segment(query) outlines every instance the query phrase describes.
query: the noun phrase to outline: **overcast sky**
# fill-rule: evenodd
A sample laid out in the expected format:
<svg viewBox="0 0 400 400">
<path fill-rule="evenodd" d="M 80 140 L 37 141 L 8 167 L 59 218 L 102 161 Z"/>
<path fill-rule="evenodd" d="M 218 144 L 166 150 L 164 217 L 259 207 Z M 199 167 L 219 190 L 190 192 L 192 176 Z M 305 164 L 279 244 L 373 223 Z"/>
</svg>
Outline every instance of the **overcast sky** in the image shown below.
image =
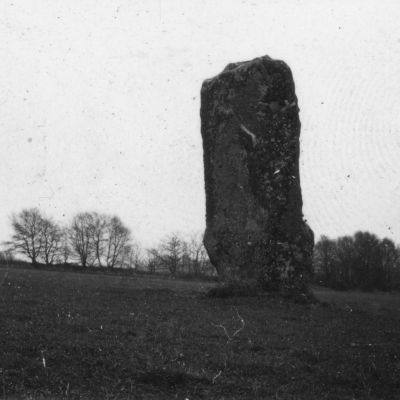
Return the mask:
<svg viewBox="0 0 400 400">
<path fill-rule="evenodd" d="M 289 1 L 258 1 L 92 0 L 10 0 L 0 2 L 0 241 L 8 239 L 10 232 L 9 215 L 26 207 L 38 207 L 61 223 L 68 223 L 75 212 L 90 210 L 118 214 L 146 247 L 171 231 L 192 232 L 205 228 L 205 204 L 199 110 L 201 81 L 217 74 L 230 62 L 248 60 L 265 54 L 288 63 L 294 75 L 302 122 L 301 145 L 301 175 L 305 217 L 317 236 L 324 234 L 334 237 L 361 229 L 373 231 L 381 237 L 386 236 L 400 243 L 400 3 L 396 1 Z"/>
</svg>

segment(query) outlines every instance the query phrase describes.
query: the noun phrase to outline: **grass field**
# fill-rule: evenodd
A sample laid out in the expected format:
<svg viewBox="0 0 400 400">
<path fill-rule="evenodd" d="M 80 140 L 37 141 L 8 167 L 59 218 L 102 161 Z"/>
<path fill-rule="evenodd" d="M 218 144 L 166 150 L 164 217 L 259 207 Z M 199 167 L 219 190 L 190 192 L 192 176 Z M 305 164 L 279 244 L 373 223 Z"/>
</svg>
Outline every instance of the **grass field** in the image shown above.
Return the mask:
<svg viewBox="0 0 400 400">
<path fill-rule="evenodd" d="M 204 291 L 212 284 L 140 277 L 124 277 L 27 270 L 10 270 L 0 289 L 0 398 L 11 399 L 289 399 L 400 399 L 400 296 L 396 294 L 341 293 L 317 288 L 315 292 L 322 302 L 314 305 L 302 305 L 269 296 L 218 299 L 204 297 Z M 6 271 L 0 269 L 0 283 Z"/>
</svg>

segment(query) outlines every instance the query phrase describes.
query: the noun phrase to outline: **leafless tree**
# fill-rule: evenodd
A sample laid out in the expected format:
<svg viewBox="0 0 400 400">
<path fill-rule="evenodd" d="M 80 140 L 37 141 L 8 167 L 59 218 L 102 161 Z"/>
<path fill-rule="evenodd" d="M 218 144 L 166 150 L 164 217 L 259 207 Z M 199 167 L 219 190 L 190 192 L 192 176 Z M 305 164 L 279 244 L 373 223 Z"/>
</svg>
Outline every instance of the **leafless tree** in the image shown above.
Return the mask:
<svg viewBox="0 0 400 400">
<path fill-rule="evenodd" d="M 139 244 L 131 239 L 131 241 L 125 245 L 121 252 L 119 263 L 122 268 L 138 269 L 143 266 L 143 260 L 141 259 L 141 255 L 140 248 Z"/>
<path fill-rule="evenodd" d="M 121 264 L 134 269 L 138 269 L 143 265 L 143 261 L 141 253 L 141 248 L 138 242 L 131 239 L 131 243 L 125 246 L 125 249 L 123 253 L 124 255 Z"/>
<path fill-rule="evenodd" d="M 332 275 L 337 282 L 343 281 L 349 283 L 347 284 L 353 285 L 354 278 L 353 276 L 354 266 L 356 255 L 354 248 L 354 241 L 353 237 L 349 236 L 344 236 L 337 239 L 335 243 L 335 254 L 337 261 L 335 271 L 335 275 Z"/>
<path fill-rule="evenodd" d="M 174 233 L 163 243 L 162 247 L 165 253 L 168 264 L 170 271 L 173 276 L 175 275 L 179 267 L 180 262 L 182 258 L 183 252 L 183 242 L 181 238 L 175 233 Z"/>
<path fill-rule="evenodd" d="M 391 278 L 391 274 L 394 269 L 396 269 L 399 259 L 399 253 L 396 249 L 396 247 L 392 240 L 388 239 L 389 238 L 384 238 L 380 244 L 381 262 L 381 266 L 384 276 L 385 282 L 390 282 Z"/>
<path fill-rule="evenodd" d="M 202 266 L 207 258 L 207 255 L 203 243 L 203 234 L 196 233 L 192 235 L 189 241 L 188 245 L 188 249 L 191 262 L 191 269 L 195 275 L 200 275 Z"/>
<path fill-rule="evenodd" d="M 43 226 L 44 219 L 40 212 L 37 208 L 23 209 L 19 214 L 13 214 L 11 218 L 11 222 L 14 232 L 12 236 L 12 242 L 15 250 L 29 258 L 34 266 L 38 266 L 38 260 L 42 254 L 44 245 L 43 238 Z"/>
<path fill-rule="evenodd" d="M 47 218 L 43 218 L 42 223 L 42 238 L 43 250 L 41 256 L 46 265 L 52 265 L 57 258 L 59 254 L 61 248 L 62 232 L 60 227 L 51 219 Z"/>
<path fill-rule="evenodd" d="M 167 237 L 163 240 L 160 246 L 160 250 L 158 252 L 159 257 L 161 258 L 164 264 L 169 270 L 172 276 L 175 276 L 178 270 L 180 262 L 181 262 L 183 253 L 183 242 L 177 233 L 173 233 Z"/>
<path fill-rule="evenodd" d="M 145 264 L 145 268 L 150 274 L 154 274 L 157 270 L 162 269 L 160 268 L 163 264 L 163 259 L 159 252 L 157 248 L 150 248 L 145 251 L 147 251 L 147 255 Z"/>
<path fill-rule="evenodd" d="M 71 249 L 69 241 L 68 229 L 64 228 L 61 233 L 61 240 L 58 257 L 58 263 L 61 263 L 65 265 L 67 264 L 69 259 L 71 255 Z"/>
<path fill-rule="evenodd" d="M 69 238 L 71 245 L 72 249 L 78 257 L 82 266 L 85 267 L 89 266 L 93 263 L 95 256 L 94 256 L 92 236 L 93 217 L 91 213 L 86 212 L 84 213 L 79 213 L 73 218 L 71 226 L 69 230 Z"/>
<path fill-rule="evenodd" d="M 314 248 L 314 267 L 316 271 L 321 275 L 326 282 L 330 281 L 335 273 L 336 257 L 336 246 L 335 241 L 330 239 L 323 235 L 320 239 L 316 244 Z"/>
<path fill-rule="evenodd" d="M 105 241 L 106 229 L 110 219 L 108 216 L 96 213 L 92 213 L 91 229 L 91 233 L 95 255 L 99 267 L 102 267 L 102 260 L 104 256 L 105 250 Z"/>
<path fill-rule="evenodd" d="M 130 239 L 130 232 L 128 228 L 124 226 L 124 225 L 118 216 L 113 216 L 108 222 L 105 226 L 106 248 L 105 261 L 106 259 L 106 266 L 109 268 L 113 268 L 121 258 L 124 252 L 125 247 L 129 245 Z"/>
</svg>

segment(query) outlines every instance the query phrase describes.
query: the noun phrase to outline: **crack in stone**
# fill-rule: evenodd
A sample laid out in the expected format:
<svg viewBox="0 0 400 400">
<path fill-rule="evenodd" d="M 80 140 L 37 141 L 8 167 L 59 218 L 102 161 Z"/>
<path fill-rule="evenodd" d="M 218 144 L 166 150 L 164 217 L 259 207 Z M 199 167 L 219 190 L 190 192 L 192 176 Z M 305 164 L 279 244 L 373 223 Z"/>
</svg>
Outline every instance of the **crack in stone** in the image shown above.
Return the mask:
<svg viewBox="0 0 400 400">
<path fill-rule="evenodd" d="M 240 126 L 243 131 L 244 132 L 248 135 L 249 135 L 252 141 L 253 147 L 255 147 L 257 143 L 257 138 L 255 134 L 253 133 L 241 123 Z"/>
</svg>

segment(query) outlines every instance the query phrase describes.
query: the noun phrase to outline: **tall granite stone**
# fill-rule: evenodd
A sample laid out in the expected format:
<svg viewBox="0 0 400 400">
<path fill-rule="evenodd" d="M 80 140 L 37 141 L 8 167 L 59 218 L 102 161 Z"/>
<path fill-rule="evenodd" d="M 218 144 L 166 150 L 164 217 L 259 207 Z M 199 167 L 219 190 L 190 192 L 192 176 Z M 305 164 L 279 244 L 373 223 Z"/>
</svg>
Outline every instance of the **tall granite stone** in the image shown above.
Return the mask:
<svg viewBox="0 0 400 400">
<path fill-rule="evenodd" d="M 292 73 L 284 62 L 265 56 L 251 61 L 229 64 L 218 76 L 204 81 L 201 92 L 201 130 L 203 141 L 206 197 L 206 229 L 204 243 L 211 261 L 225 282 L 258 282 L 266 289 L 304 289 L 311 274 L 311 263 L 314 240 L 313 233 L 303 219 L 299 167 L 299 142 L 300 128 L 299 111 Z"/>
</svg>

